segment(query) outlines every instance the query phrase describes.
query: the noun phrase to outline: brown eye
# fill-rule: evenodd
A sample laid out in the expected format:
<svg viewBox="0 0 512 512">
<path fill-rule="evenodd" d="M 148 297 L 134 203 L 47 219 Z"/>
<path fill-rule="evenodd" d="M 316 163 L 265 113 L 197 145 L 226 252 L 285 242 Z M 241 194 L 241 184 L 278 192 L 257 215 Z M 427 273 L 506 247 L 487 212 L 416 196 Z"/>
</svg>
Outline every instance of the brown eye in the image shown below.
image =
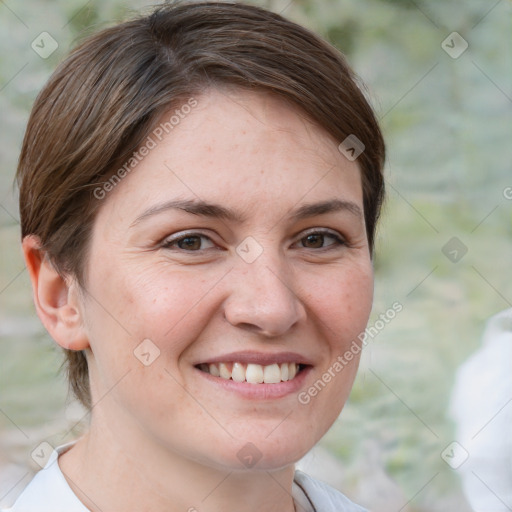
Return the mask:
<svg viewBox="0 0 512 512">
<path fill-rule="evenodd" d="M 182 250 L 188 252 L 197 252 L 214 247 L 214 245 L 210 238 L 204 235 L 198 234 L 189 234 L 179 237 L 174 237 L 165 241 L 162 245 L 163 249 L 178 250 Z"/>
<path fill-rule="evenodd" d="M 177 241 L 177 245 L 180 249 L 191 250 L 199 250 L 201 247 L 201 237 L 195 236 L 190 236 L 188 237 L 180 239 L 182 240 Z"/>
<path fill-rule="evenodd" d="M 312 249 L 320 249 L 338 246 L 346 245 L 344 241 L 340 237 L 333 233 L 329 232 L 313 232 L 308 234 L 299 240 L 303 248 Z"/>
<path fill-rule="evenodd" d="M 324 240 L 324 236 L 321 234 L 310 234 L 302 239 L 303 245 L 309 248 L 320 248 L 323 246 Z"/>
</svg>

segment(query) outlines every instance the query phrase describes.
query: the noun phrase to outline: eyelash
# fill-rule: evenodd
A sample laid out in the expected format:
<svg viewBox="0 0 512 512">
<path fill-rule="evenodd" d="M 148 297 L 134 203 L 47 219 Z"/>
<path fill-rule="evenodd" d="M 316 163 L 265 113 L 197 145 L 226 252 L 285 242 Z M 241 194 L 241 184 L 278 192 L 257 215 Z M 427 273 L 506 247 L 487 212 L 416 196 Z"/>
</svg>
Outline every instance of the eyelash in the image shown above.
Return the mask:
<svg viewBox="0 0 512 512">
<path fill-rule="evenodd" d="M 335 243 L 316 249 L 310 249 L 316 251 L 323 251 L 341 247 L 342 246 L 348 246 L 348 243 L 340 236 L 335 232 L 324 229 L 315 229 L 307 232 L 298 240 L 299 242 L 311 235 L 320 235 L 329 237 L 335 241 Z M 190 232 L 176 237 L 168 238 L 163 240 L 161 247 L 165 249 L 174 249 L 188 253 L 199 253 L 208 249 L 190 250 L 172 247 L 177 243 L 188 238 L 205 238 L 213 242 L 209 236 L 199 232 Z"/>
</svg>

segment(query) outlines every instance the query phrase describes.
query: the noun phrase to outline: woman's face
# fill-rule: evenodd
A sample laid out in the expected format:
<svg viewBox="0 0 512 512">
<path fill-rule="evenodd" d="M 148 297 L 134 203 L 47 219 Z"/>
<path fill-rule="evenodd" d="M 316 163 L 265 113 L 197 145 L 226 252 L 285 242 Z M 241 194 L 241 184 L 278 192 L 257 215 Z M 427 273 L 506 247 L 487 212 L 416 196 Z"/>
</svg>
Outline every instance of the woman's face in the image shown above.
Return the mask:
<svg viewBox="0 0 512 512">
<path fill-rule="evenodd" d="M 296 461 L 318 441 L 341 412 L 354 380 L 359 357 L 353 343 L 366 326 L 373 296 L 373 274 L 365 230 L 360 173 L 357 162 L 347 160 L 337 149 L 337 142 L 283 101 L 259 93 L 211 91 L 197 98 L 197 105 L 161 133 L 157 131 L 147 155 L 105 196 L 94 225 L 87 269 L 87 291 L 82 308 L 91 349 L 89 363 L 95 415 L 134 453 L 142 446 L 159 446 L 164 452 L 219 468 L 279 469 Z M 352 361 L 339 362 L 348 349 L 355 353 Z M 161 118 L 168 122 L 175 110 Z"/>
</svg>

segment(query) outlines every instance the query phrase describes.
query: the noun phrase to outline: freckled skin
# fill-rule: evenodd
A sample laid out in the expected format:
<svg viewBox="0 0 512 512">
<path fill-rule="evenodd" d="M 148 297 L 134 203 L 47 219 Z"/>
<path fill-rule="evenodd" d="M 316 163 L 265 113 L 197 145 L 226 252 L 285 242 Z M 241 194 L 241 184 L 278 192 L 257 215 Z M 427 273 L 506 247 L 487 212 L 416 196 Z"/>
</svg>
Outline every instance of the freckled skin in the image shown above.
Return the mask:
<svg viewBox="0 0 512 512">
<path fill-rule="evenodd" d="M 137 461 L 137 469 L 149 479 L 160 482 L 162 472 L 184 482 L 181 492 L 188 493 L 186 479 L 198 474 L 213 485 L 220 471 L 240 471 L 241 465 L 237 452 L 250 441 L 263 455 L 257 466 L 287 480 L 293 476 L 293 464 L 319 440 L 339 414 L 351 390 L 359 359 L 359 355 L 305 406 L 300 404 L 295 394 L 273 401 L 253 401 L 217 389 L 193 366 L 214 356 L 240 350 L 299 352 L 313 364 L 302 389 L 312 386 L 365 328 L 373 297 L 373 272 L 363 219 L 342 211 L 299 221 L 287 221 L 287 213 L 303 204 L 342 198 L 363 208 L 360 172 L 356 162 L 349 162 L 337 151 L 337 141 L 280 100 L 254 93 L 239 92 L 235 100 L 214 90 L 198 98 L 198 106 L 105 198 L 95 222 L 87 270 L 89 298 L 81 305 L 90 344 L 89 359 L 93 403 L 101 399 L 93 411 L 85 468 L 97 471 L 96 484 L 101 488 L 101 476 L 110 467 L 102 454 L 117 453 L 118 461 Z M 147 207 L 176 198 L 209 201 L 240 211 L 248 218 L 244 223 L 205 218 L 173 210 L 150 217 L 131 227 L 132 223 Z M 349 244 L 322 251 L 298 244 L 309 228 L 325 228 L 345 236 Z M 159 241 L 175 233 L 196 231 L 210 240 L 200 255 L 176 247 L 162 248 Z M 263 247 L 263 252 L 253 263 L 247 264 L 236 252 L 237 245 L 250 235 Z M 146 367 L 132 354 L 143 339 L 151 339 L 161 354 L 151 365 Z M 119 493 L 133 475 L 119 463 L 120 481 L 105 478 Z M 63 466 L 70 468 L 82 454 L 79 445 L 63 457 Z"/>
</svg>

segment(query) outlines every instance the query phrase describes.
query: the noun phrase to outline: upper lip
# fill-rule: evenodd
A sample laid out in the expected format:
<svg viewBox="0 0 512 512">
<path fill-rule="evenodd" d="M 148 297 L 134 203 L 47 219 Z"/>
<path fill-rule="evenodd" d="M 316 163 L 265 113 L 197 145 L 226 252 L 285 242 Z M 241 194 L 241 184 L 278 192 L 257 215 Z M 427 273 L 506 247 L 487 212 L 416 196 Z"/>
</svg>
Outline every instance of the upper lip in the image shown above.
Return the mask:
<svg viewBox="0 0 512 512">
<path fill-rule="evenodd" d="M 196 364 L 229 363 L 233 363 L 235 362 L 249 364 L 258 364 L 264 366 L 276 363 L 293 363 L 307 365 L 312 365 L 311 361 L 306 357 L 300 354 L 293 352 L 284 352 L 268 353 L 253 351 L 239 351 L 217 356 L 200 361 Z"/>
</svg>

